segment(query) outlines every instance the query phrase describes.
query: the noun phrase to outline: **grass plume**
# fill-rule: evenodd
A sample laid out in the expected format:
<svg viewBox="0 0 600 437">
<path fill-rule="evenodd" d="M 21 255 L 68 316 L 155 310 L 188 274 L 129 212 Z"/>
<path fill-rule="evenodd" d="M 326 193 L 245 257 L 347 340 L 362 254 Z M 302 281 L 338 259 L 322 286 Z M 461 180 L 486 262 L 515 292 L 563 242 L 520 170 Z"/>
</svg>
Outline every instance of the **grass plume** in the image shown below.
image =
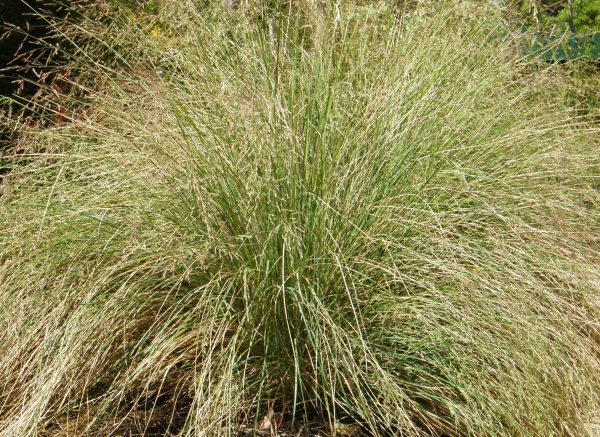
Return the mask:
<svg viewBox="0 0 600 437">
<path fill-rule="evenodd" d="M 535 68 L 519 58 L 512 42 L 496 37 L 496 21 L 462 18 L 460 9 L 449 6 L 432 14 L 408 14 L 400 20 L 382 4 L 312 7 L 310 2 L 292 3 L 289 10 L 243 8 L 232 14 L 183 0 L 170 0 L 150 26 L 125 25 L 100 39 L 129 70 L 89 63 L 93 56 L 75 55 L 101 78 L 84 114 L 51 129 L 28 132 L 21 142 L 31 151 L 27 164 L 16 168 L 0 186 L 0 430 L 6 436 L 34 435 L 57 421 L 74 435 L 107 435 L 125 425 L 142 433 L 171 432 L 186 435 L 230 435 L 256 427 L 271 408 L 283 417 L 284 426 L 350 423 L 373 435 L 581 436 L 600 394 L 599 329 L 599 147 L 589 126 L 548 89 L 564 86 L 551 68 Z M 93 41 L 91 27 L 81 27 Z"/>
</svg>

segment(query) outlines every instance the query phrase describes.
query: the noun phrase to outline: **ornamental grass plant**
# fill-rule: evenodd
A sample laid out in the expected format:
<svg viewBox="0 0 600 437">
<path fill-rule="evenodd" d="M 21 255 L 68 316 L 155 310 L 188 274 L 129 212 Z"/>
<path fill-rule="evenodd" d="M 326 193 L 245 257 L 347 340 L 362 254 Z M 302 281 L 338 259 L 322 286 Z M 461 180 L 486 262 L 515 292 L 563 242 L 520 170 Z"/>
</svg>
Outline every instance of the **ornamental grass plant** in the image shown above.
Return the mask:
<svg viewBox="0 0 600 437">
<path fill-rule="evenodd" d="M 23 127 L 19 156 L 1 158 L 12 171 L 0 183 L 0 436 L 59 435 L 250 435 L 254 432 L 305 435 L 484 436 L 583 436 L 600 402 L 600 146 L 593 126 L 560 98 L 567 85 L 551 66 L 537 66 L 519 57 L 518 46 L 499 29 L 497 16 L 490 11 L 473 16 L 455 3 L 399 15 L 383 3 L 313 4 L 307 1 L 264 8 L 242 4 L 234 12 L 185 0 L 168 0 L 147 16 L 107 3 L 103 5 L 115 18 L 103 28 L 84 15 L 63 33 L 73 44 L 72 57 L 82 75 L 96 80 L 66 121 L 46 128 Z M 100 61 L 102 53 L 112 52 L 111 62 Z"/>
</svg>

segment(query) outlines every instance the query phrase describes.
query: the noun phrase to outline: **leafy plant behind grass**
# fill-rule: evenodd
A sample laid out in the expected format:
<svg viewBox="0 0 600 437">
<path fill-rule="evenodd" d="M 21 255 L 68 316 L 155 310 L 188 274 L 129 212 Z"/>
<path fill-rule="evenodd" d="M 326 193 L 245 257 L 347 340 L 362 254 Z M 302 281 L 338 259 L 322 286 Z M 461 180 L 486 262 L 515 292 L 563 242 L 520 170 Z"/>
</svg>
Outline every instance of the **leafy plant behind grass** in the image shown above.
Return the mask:
<svg viewBox="0 0 600 437">
<path fill-rule="evenodd" d="M 538 26 L 538 30 L 553 31 L 560 29 L 564 31 L 569 31 L 569 23 L 570 9 L 568 0 L 563 2 L 559 1 L 535 0 L 537 1 L 525 1 L 509 2 L 508 11 L 519 9 L 522 17 L 527 19 L 527 26 Z M 600 1 L 596 0 L 573 0 L 573 25 L 577 34 L 586 34 L 600 31 Z"/>
<path fill-rule="evenodd" d="M 582 435 L 587 417 L 597 405 L 600 385 L 598 355 L 598 192 L 593 179 L 599 156 L 585 123 L 544 93 L 560 83 L 551 70 L 535 72 L 514 56 L 512 45 L 488 37 L 495 23 L 459 19 L 451 6 L 433 15 L 412 14 L 399 23 L 384 7 L 352 5 L 312 13 L 310 8 L 257 18 L 255 9 L 226 14 L 210 8 L 197 12 L 184 0 L 173 2 L 187 12 L 168 49 L 151 34 L 125 30 L 115 36 L 128 53 L 146 53 L 147 70 L 106 75 L 94 64 L 103 81 L 88 115 L 44 132 L 30 132 L 32 143 L 44 143 L 46 152 L 2 182 L 0 202 L 0 382 L 0 427 L 5 435 L 28 435 L 56 423 L 75 435 L 102 435 L 120 429 L 202 435 L 234 434 L 259 427 L 272 408 L 287 428 L 352 423 L 376 435 Z"/>
<path fill-rule="evenodd" d="M 574 3 L 573 23 L 577 32 L 580 33 L 588 33 L 600 31 L 600 1 L 596 0 L 584 0 Z M 560 26 L 566 28 L 569 18 L 569 10 L 568 6 L 564 6 L 553 20 L 553 21 Z"/>
</svg>

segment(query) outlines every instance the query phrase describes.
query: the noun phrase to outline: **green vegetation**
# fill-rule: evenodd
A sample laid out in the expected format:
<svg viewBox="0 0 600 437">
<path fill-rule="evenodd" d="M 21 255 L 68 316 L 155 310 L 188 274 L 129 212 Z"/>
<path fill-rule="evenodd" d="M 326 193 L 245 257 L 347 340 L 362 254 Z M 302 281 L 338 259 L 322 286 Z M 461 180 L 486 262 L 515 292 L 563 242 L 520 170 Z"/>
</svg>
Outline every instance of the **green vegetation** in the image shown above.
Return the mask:
<svg viewBox="0 0 600 437">
<path fill-rule="evenodd" d="M 574 1 L 573 23 L 577 32 L 582 33 L 600 32 L 600 0 L 582 0 L 580 1 Z M 555 18 L 556 23 L 568 28 L 569 14 L 569 10 L 568 6 L 564 6 Z"/>
<path fill-rule="evenodd" d="M 423 436 L 583 436 L 600 400 L 600 184 L 600 145 L 591 123 L 562 98 L 570 86 L 554 66 L 535 66 L 519 58 L 519 43 L 495 36 L 497 21 L 492 10 L 474 12 L 448 5 L 399 17 L 383 3 L 315 4 L 306 2 L 224 12 L 219 5 L 169 0 L 149 17 L 102 3 L 81 13 L 113 14 L 101 25 L 94 15 L 63 31 L 74 43 L 80 88 L 92 74 L 96 80 L 67 122 L 45 129 L 23 128 L 22 155 L 3 159 L 13 170 L 0 185 L 0 435 L 12 436 L 42 435 L 58 428 L 66 435 L 156 434 L 231 435 L 280 427 L 305 435 L 327 433 Z M 107 50 L 113 54 L 109 65 L 98 61 Z"/>
<path fill-rule="evenodd" d="M 565 31 L 570 30 L 570 8 L 567 0 L 562 1 L 550 0 L 526 0 L 521 2 L 521 11 L 528 16 L 530 25 L 539 27 L 542 30 L 550 30 L 557 27 L 561 30 Z M 577 34 L 584 34 L 596 32 L 600 32 L 600 0 L 573 0 L 573 25 Z"/>
</svg>

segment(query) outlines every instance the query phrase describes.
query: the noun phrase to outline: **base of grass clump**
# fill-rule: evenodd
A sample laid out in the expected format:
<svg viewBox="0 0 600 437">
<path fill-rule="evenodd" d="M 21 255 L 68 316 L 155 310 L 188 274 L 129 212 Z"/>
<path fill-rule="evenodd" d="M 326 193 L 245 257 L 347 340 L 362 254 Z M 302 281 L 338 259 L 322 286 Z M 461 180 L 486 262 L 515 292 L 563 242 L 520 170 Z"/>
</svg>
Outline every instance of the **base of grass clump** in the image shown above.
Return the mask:
<svg viewBox="0 0 600 437">
<path fill-rule="evenodd" d="M 0 423 L 1 435 L 106 435 L 127 430 L 141 434 L 224 435 L 274 431 L 367 435 L 582 436 L 600 398 L 599 265 L 600 197 L 595 181 L 600 153 L 589 127 L 547 89 L 564 86 L 553 70 L 529 65 L 515 57 L 519 47 L 494 36 L 494 19 L 472 19 L 454 7 L 397 18 L 384 4 L 318 8 L 312 15 L 310 4 L 228 14 L 173 0 L 153 15 L 153 27 L 136 27 L 125 13 L 123 29 L 102 35 L 105 47 L 115 46 L 116 59 L 128 68 L 85 65 L 87 57 L 75 54 L 83 68 L 96 68 L 100 85 L 85 116 L 43 132 L 27 132 L 22 147 L 45 151 L 5 178 L 0 188 Z M 176 11 L 185 11 L 176 27 L 171 20 Z"/>
</svg>

